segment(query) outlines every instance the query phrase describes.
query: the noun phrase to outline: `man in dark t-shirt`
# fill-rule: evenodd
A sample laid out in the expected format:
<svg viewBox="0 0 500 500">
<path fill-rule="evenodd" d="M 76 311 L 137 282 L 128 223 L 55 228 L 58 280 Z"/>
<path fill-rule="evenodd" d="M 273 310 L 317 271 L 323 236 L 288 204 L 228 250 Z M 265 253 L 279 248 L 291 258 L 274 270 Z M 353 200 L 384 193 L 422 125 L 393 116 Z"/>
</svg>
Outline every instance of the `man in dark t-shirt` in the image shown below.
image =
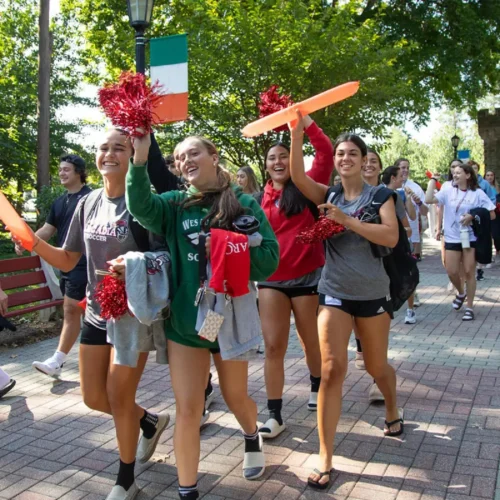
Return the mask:
<svg viewBox="0 0 500 500">
<path fill-rule="evenodd" d="M 61 291 L 64 297 L 64 320 L 59 345 L 54 355 L 42 362 L 38 361 L 33 362 L 34 369 L 53 377 L 59 377 L 63 365 L 69 352 L 76 341 L 80 332 L 81 317 L 83 310 L 77 304 L 85 297 L 87 281 L 87 263 L 84 255 L 72 271 L 61 273 L 60 284 Z M 74 212 L 79 201 L 83 197 L 92 191 L 86 184 L 85 162 L 80 156 L 71 154 L 61 157 L 59 171 L 59 177 L 62 185 L 66 188 L 67 192 L 55 200 L 45 223 L 35 234 L 47 242 L 57 231 L 57 246 L 63 246 Z M 16 252 L 20 255 L 24 249 L 16 246 Z"/>
</svg>

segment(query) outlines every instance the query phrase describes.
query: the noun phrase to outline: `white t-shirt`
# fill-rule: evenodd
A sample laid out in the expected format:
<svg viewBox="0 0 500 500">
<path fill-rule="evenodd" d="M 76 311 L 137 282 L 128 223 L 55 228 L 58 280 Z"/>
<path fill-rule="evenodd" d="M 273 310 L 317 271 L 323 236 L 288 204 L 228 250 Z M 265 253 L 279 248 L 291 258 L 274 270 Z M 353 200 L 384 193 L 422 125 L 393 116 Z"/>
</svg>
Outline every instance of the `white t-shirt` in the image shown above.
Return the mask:
<svg viewBox="0 0 500 500">
<path fill-rule="evenodd" d="M 419 222 L 420 212 L 419 207 L 412 199 L 412 202 L 414 205 L 417 217 L 416 215 L 415 221 L 408 218 L 412 232 L 411 238 L 412 243 L 420 243 L 420 239 Z M 404 183 L 404 187 L 408 187 L 415 193 L 425 206 L 427 206 L 425 203 L 425 194 L 421 187 L 416 183 L 409 179 Z"/>
<path fill-rule="evenodd" d="M 469 213 L 472 208 L 484 208 L 490 211 L 494 210 L 495 206 L 488 197 L 481 189 L 463 191 L 455 187 L 442 190 L 435 195 L 439 204 L 444 207 L 443 223 L 445 243 L 461 243 L 460 232 L 461 226 L 460 221 L 463 216 Z M 470 241 L 476 241 L 476 237 L 473 232 L 471 226 L 468 226 Z"/>
<path fill-rule="evenodd" d="M 452 181 L 446 181 L 441 185 L 441 189 L 438 191 L 442 192 L 445 191 L 449 189 L 452 189 L 454 186 Z"/>
</svg>

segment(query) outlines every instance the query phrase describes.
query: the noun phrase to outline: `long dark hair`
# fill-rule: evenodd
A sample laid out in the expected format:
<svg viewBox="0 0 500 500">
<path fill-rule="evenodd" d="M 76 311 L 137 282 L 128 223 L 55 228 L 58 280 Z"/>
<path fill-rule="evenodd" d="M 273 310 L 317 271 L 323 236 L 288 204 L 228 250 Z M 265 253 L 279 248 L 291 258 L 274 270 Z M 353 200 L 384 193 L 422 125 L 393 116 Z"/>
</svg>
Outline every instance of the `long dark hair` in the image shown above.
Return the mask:
<svg viewBox="0 0 500 500">
<path fill-rule="evenodd" d="M 335 156 L 338 147 L 341 143 L 348 142 L 353 142 L 360 150 L 363 157 L 367 156 L 368 149 L 365 143 L 361 137 L 355 134 L 349 133 L 344 133 L 339 135 L 336 140 L 333 146 L 333 151 Z"/>
<path fill-rule="evenodd" d="M 302 212 L 307 208 L 308 208 L 316 220 L 319 216 L 319 212 L 316 205 L 302 194 L 290 178 L 285 184 L 281 196 L 279 206 L 281 212 L 282 210 L 286 217 L 291 217 Z M 275 147 L 283 147 L 290 155 L 290 150 L 289 146 L 282 142 L 276 142 L 269 147 L 265 152 L 264 161 L 267 165 L 267 159 L 270 151 Z"/>
<path fill-rule="evenodd" d="M 218 187 L 216 188 L 194 194 L 187 198 L 180 204 L 182 209 L 188 208 L 194 206 L 204 206 L 209 208 L 209 212 L 202 220 L 201 225 L 203 230 L 207 230 L 212 227 L 228 230 L 232 230 L 232 225 L 236 218 L 246 213 L 238 200 L 231 186 L 231 174 L 218 165 L 217 167 L 217 180 Z M 213 143 L 207 139 L 201 136 L 190 136 L 184 140 L 196 140 L 207 150 L 210 155 L 218 155 L 218 151 Z"/>
<path fill-rule="evenodd" d="M 385 169 L 381 175 L 382 183 L 388 186 L 390 185 L 392 177 L 397 177 L 398 174 L 400 170 L 400 166 L 390 166 Z"/>
<path fill-rule="evenodd" d="M 474 191 L 479 188 L 479 186 L 477 176 L 474 169 L 471 164 L 467 163 L 466 164 L 462 163 L 461 165 L 458 165 L 454 168 L 461 168 L 466 174 L 470 174 L 470 176 L 468 180 L 467 181 L 467 188 L 473 191 Z"/>
</svg>

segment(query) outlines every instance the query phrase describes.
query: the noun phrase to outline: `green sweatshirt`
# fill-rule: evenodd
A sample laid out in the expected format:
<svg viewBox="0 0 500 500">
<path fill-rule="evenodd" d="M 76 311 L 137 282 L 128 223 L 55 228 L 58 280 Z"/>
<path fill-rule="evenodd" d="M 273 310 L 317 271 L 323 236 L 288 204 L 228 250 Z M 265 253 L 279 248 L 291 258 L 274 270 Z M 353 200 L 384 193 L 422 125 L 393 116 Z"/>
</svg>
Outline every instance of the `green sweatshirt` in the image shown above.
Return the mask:
<svg viewBox="0 0 500 500">
<path fill-rule="evenodd" d="M 127 176 L 126 203 L 129 211 L 139 223 L 152 232 L 161 235 L 165 235 L 171 255 L 172 265 L 172 283 L 170 284 L 172 292 L 171 317 L 164 323 L 167 338 L 178 343 L 192 347 L 211 348 L 218 348 L 217 342 L 210 342 L 199 337 L 195 328 L 197 313 L 197 308 L 194 304 L 195 297 L 200 284 L 198 262 L 198 236 L 201 229 L 201 221 L 208 213 L 208 209 L 197 206 L 183 209 L 178 205 L 191 194 L 196 193 L 196 189 L 192 187 L 187 191 L 171 191 L 158 195 L 151 192 L 150 180 L 145 166 L 138 167 L 130 164 Z M 234 191 L 243 208 L 247 208 L 260 222 L 260 233 L 264 239 L 259 247 L 250 247 L 250 258 L 251 262 L 250 277 L 251 281 L 264 281 L 277 269 L 279 258 L 279 247 L 273 231 L 263 211 L 254 198 L 243 193 L 239 187 L 233 186 Z"/>
</svg>

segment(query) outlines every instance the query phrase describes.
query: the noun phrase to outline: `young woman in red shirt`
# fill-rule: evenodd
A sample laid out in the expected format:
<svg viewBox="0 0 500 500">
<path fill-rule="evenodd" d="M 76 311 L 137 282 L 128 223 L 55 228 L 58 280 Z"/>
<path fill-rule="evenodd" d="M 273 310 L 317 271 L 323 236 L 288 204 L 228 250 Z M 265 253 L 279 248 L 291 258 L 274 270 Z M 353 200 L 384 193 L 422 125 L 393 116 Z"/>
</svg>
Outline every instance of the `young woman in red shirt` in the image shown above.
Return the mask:
<svg viewBox="0 0 500 500">
<path fill-rule="evenodd" d="M 291 312 L 293 312 L 298 335 L 305 353 L 307 365 L 310 373 L 311 388 L 308 409 L 315 412 L 321 376 L 321 358 L 319 346 L 317 324 L 318 295 L 317 287 L 325 259 L 322 243 L 304 244 L 297 241 L 297 234 L 313 225 L 318 216 L 317 207 L 303 196 L 291 180 L 289 167 L 290 155 L 289 147 L 279 142 L 270 147 L 265 156 L 266 170 L 270 178 L 265 186 L 261 201 L 261 205 L 278 239 L 280 250 L 280 260 L 278 269 L 267 281 L 259 283 L 259 305 L 265 348 L 265 379 L 268 402 L 269 418 L 259 430 L 263 438 L 274 438 L 286 429 L 281 413 L 284 384 L 284 360 L 288 345 Z M 306 120 L 306 132 L 316 152 L 312 167 L 308 174 L 315 181 L 327 184 L 333 169 L 333 148 L 330 140 L 308 116 Z"/>
</svg>

